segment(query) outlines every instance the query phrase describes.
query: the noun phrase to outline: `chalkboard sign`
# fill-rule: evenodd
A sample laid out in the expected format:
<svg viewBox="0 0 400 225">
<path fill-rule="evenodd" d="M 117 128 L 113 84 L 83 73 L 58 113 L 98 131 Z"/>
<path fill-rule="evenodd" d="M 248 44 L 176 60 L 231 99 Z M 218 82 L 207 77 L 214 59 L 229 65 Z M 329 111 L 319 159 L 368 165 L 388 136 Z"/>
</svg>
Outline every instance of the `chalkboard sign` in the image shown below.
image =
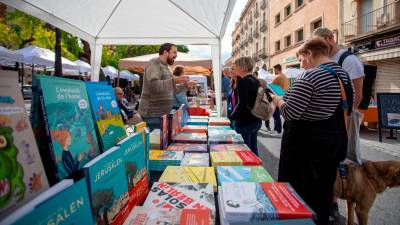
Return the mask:
<svg viewBox="0 0 400 225">
<path fill-rule="evenodd" d="M 378 116 L 379 134 L 379 138 L 381 142 L 382 139 L 381 130 L 382 128 L 393 129 L 400 129 L 400 93 L 377 93 Z M 389 138 L 393 138 L 393 130 L 391 130 L 391 137 Z"/>
</svg>

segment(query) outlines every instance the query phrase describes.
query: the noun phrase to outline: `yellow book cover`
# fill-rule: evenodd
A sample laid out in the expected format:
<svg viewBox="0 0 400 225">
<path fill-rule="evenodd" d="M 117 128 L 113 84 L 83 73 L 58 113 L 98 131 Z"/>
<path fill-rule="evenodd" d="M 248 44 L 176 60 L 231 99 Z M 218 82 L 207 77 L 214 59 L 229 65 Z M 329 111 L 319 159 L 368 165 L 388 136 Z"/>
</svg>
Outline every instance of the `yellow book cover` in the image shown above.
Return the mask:
<svg viewBox="0 0 400 225">
<path fill-rule="evenodd" d="M 211 162 L 212 166 L 237 166 L 242 165 L 242 161 L 238 155 L 234 152 L 230 151 L 226 151 L 222 152 L 210 152 Z"/>
<path fill-rule="evenodd" d="M 176 160 L 181 161 L 184 155 L 185 154 L 181 151 L 175 151 L 157 150 L 150 150 L 149 157 L 149 158 L 151 161 L 162 160 Z"/>
<path fill-rule="evenodd" d="M 159 180 L 160 182 L 183 183 L 187 182 L 196 183 L 211 183 L 213 186 L 215 193 L 217 189 L 217 184 L 216 179 L 215 172 L 213 167 L 201 167 L 179 166 L 168 166 L 164 171 Z"/>
</svg>

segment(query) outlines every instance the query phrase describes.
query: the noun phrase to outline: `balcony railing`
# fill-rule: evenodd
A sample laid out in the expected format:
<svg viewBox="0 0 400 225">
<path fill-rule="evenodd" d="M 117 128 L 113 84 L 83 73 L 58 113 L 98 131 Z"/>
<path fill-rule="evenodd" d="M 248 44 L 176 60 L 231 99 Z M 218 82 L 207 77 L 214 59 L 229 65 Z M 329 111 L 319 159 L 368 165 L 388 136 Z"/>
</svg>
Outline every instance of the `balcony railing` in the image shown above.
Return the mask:
<svg viewBox="0 0 400 225">
<path fill-rule="evenodd" d="M 265 9 L 266 7 L 266 0 L 262 0 L 260 3 L 260 7 L 261 9 Z"/>
<path fill-rule="evenodd" d="M 267 52 L 266 54 L 267 50 L 266 48 L 263 48 L 261 49 L 257 52 L 259 58 L 263 59 L 267 58 Z"/>
<path fill-rule="evenodd" d="M 265 21 L 262 21 L 260 25 L 260 31 L 263 32 L 267 29 L 267 25 Z"/>
<path fill-rule="evenodd" d="M 352 38 L 366 34 L 379 31 L 400 23 L 400 0 L 387 5 L 349 21 L 342 24 L 342 32 L 343 36 L 347 39 Z"/>
<path fill-rule="evenodd" d="M 252 57 L 254 61 L 258 61 L 259 60 L 259 56 L 258 51 L 256 52 L 252 55 Z"/>
</svg>

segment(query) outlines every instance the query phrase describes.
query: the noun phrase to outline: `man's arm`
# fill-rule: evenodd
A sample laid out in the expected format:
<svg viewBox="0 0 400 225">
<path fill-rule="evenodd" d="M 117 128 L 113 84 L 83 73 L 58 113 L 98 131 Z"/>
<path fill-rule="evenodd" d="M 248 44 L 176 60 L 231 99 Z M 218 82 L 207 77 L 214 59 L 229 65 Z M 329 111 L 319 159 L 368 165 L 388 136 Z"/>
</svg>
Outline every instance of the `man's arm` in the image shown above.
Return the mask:
<svg viewBox="0 0 400 225">
<path fill-rule="evenodd" d="M 353 107 L 354 109 L 358 109 L 358 107 L 360 104 L 362 100 L 363 96 L 362 90 L 363 88 L 363 81 L 364 77 L 360 77 L 360 78 L 353 79 L 352 81 L 354 89 L 355 97 Z"/>
<path fill-rule="evenodd" d="M 358 109 L 358 107 L 362 99 L 362 95 L 363 81 L 365 75 L 364 72 L 364 67 L 362 63 L 357 56 L 353 55 L 349 55 L 344 61 L 342 66 L 344 70 L 348 73 L 349 76 L 352 81 L 354 89 L 354 94 L 355 92 L 353 107 L 354 109 Z"/>
</svg>

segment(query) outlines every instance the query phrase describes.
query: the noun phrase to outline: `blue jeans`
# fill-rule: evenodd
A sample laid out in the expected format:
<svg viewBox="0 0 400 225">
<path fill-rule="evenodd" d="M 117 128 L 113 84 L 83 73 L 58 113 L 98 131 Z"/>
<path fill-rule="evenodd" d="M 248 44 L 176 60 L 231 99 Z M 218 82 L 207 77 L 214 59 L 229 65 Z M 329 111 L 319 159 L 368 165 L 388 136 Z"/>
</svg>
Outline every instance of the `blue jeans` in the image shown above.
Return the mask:
<svg viewBox="0 0 400 225">
<path fill-rule="evenodd" d="M 282 124 L 280 116 L 280 112 L 279 108 L 276 108 L 276 109 L 273 115 L 274 121 L 274 130 L 278 132 L 276 133 L 281 133 L 282 129 Z"/>
<path fill-rule="evenodd" d="M 236 124 L 236 131 L 240 134 L 241 134 L 244 140 L 245 144 L 247 144 L 254 154 L 258 156 L 257 139 L 257 133 L 259 129 L 260 129 L 262 124 L 261 120 L 256 122 L 244 125 L 240 125 Z"/>
<path fill-rule="evenodd" d="M 159 117 L 142 117 L 142 120 L 146 122 L 147 126 L 150 130 L 151 131 L 153 131 L 155 129 L 160 129 L 161 125 L 161 118 Z"/>
</svg>

